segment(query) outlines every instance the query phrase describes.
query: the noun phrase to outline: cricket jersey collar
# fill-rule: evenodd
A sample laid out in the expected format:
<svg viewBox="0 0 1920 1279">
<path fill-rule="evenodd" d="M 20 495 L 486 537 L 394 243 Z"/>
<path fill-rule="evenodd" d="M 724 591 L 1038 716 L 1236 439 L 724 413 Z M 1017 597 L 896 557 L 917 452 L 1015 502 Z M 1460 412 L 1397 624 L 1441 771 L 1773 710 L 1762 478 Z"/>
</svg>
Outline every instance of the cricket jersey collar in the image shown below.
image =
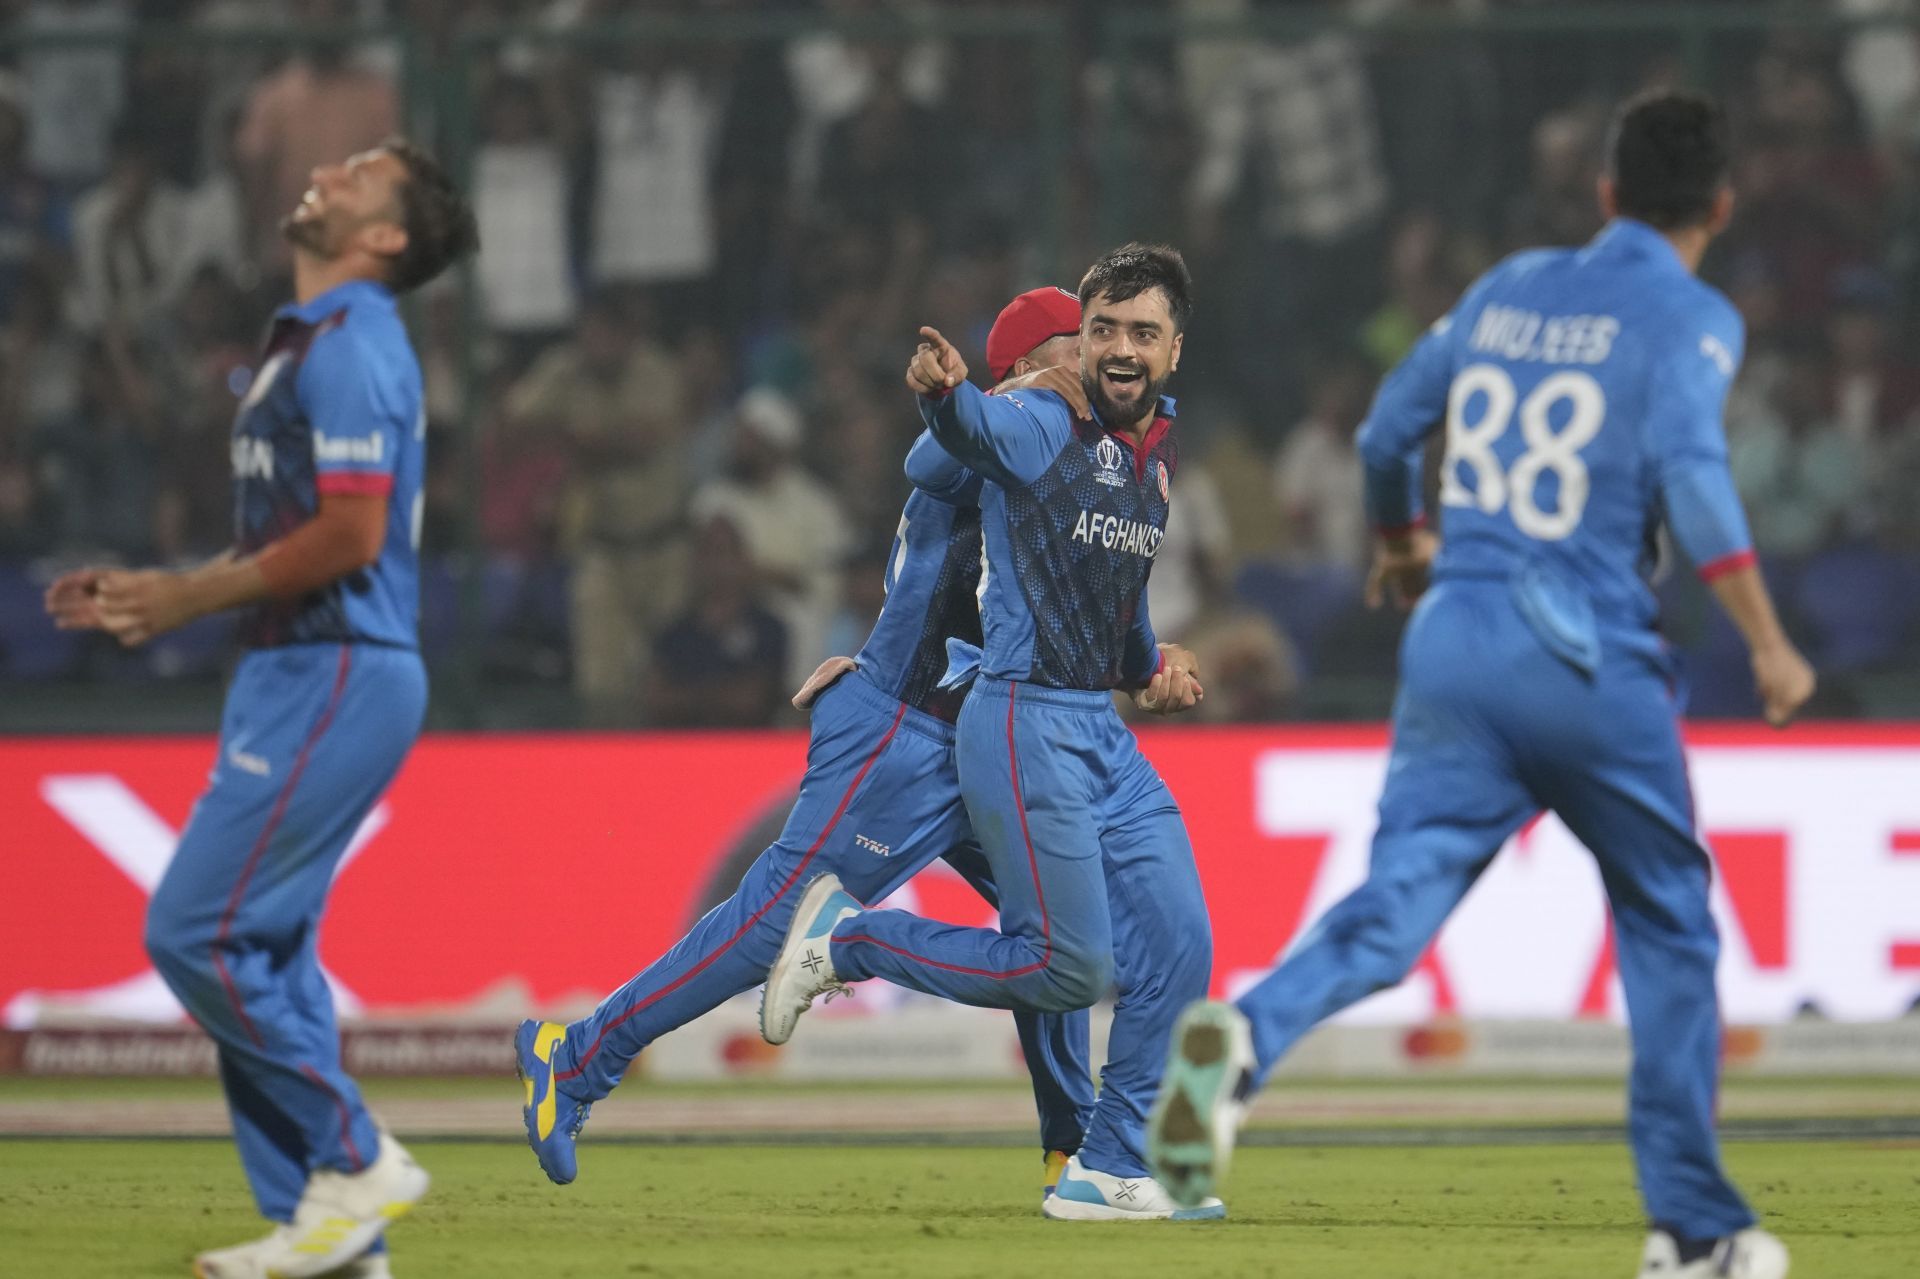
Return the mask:
<svg viewBox="0 0 1920 1279">
<path fill-rule="evenodd" d="M 327 317 L 357 304 L 370 304 L 391 311 L 397 308 L 396 296 L 386 285 L 372 280 L 358 279 L 348 281 L 327 290 L 304 303 L 287 303 L 276 310 L 275 318 L 292 318 L 307 324 L 316 324 Z"/>
<path fill-rule="evenodd" d="M 1176 413 L 1176 402 L 1173 396 L 1161 395 L 1158 400 L 1154 416 L 1143 439 L 1137 445 L 1130 435 L 1116 431 L 1105 423 L 1096 407 L 1090 406 L 1090 412 L 1093 420 L 1103 433 L 1110 435 L 1130 450 L 1134 457 L 1137 479 L 1144 479 L 1146 460 L 1164 436 L 1171 430 Z"/>
<path fill-rule="evenodd" d="M 1590 242 L 1587 252 L 1593 254 L 1609 254 L 1627 257 L 1672 269 L 1675 273 L 1692 275 L 1666 235 L 1648 223 L 1622 216 L 1612 219 Z"/>
</svg>

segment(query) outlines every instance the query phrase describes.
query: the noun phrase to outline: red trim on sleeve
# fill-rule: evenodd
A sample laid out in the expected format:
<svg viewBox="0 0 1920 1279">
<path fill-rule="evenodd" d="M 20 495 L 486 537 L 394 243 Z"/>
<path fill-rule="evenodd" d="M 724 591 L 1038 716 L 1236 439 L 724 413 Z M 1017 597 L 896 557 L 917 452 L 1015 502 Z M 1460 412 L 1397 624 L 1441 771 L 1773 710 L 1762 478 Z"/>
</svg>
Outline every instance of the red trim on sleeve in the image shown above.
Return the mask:
<svg viewBox="0 0 1920 1279">
<path fill-rule="evenodd" d="M 390 473 L 376 472 L 335 471 L 319 473 L 315 482 L 318 493 L 351 496 L 384 496 L 391 493 L 393 486 L 393 477 Z"/>
<path fill-rule="evenodd" d="M 1719 557 L 1699 567 L 1698 575 L 1703 582 L 1710 583 L 1723 576 L 1736 571 L 1753 566 L 1758 562 L 1755 551 L 1750 548 Z"/>
<path fill-rule="evenodd" d="M 1400 525 L 1376 525 L 1376 533 L 1383 538 L 1402 538 L 1427 526 L 1427 516 L 1423 512 L 1408 523 Z"/>
</svg>

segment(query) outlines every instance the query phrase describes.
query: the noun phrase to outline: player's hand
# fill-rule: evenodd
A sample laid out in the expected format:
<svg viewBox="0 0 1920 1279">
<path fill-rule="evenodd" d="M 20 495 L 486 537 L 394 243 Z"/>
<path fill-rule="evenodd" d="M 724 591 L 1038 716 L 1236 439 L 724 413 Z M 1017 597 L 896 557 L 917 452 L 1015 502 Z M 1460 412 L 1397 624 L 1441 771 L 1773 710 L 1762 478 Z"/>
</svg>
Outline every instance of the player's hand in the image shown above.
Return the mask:
<svg viewBox="0 0 1920 1279">
<path fill-rule="evenodd" d="M 967 377 L 968 370 L 958 351 L 934 327 L 921 327 L 919 333 L 923 339 L 908 366 L 906 377 L 907 385 L 919 395 L 939 395 L 956 386 Z"/>
<path fill-rule="evenodd" d="M 1145 712 L 1166 716 L 1189 710 L 1204 699 L 1204 689 L 1198 677 L 1198 661 L 1190 651 L 1177 644 L 1163 643 L 1158 646 L 1162 656 L 1160 669 L 1143 689 L 1134 694 L 1135 705 Z"/>
<path fill-rule="evenodd" d="M 45 594 L 43 606 L 61 630 L 98 629 L 101 625 L 96 593 L 100 580 L 110 571 L 102 568 L 88 567 L 63 574 L 50 585 Z"/>
<path fill-rule="evenodd" d="M 819 695 L 828 687 L 848 672 L 857 669 L 857 664 L 852 658 L 844 656 L 833 656 L 823 662 L 792 697 L 791 702 L 795 708 L 804 711 L 809 710 Z"/>
<path fill-rule="evenodd" d="M 1084 383 L 1077 366 L 1059 365 L 1033 371 L 1003 383 L 995 389 L 997 395 L 1025 389 L 1045 389 L 1061 396 L 1078 419 L 1091 421 L 1092 413 Z"/>
<path fill-rule="evenodd" d="M 94 593 L 100 626 L 129 648 L 136 646 L 160 634 L 176 629 L 197 615 L 185 576 L 164 570 L 113 570 L 101 575 Z"/>
<path fill-rule="evenodd" d="M 1814 670 L 1791 643 L 1783 641 L 1778 644 L 1755 651 L 1752 656 L 1752 668 L 1767 722 L 1776 728 L 1785 727 L 1812 696 L 1817 682 Z"/>
<path fill-rule="evenodd" d="M 1405 538 L 1381 539 L 1366 584 L 1365 599 L 1368 607 L 1377 609 L 1390 599 L 1396 608 L 1406 610 L 1411 608 L 1428 587 L 1431 564 L 1438 547 L 1438 540 L 1429 530 L 1417 529 Z"/>
</svg>

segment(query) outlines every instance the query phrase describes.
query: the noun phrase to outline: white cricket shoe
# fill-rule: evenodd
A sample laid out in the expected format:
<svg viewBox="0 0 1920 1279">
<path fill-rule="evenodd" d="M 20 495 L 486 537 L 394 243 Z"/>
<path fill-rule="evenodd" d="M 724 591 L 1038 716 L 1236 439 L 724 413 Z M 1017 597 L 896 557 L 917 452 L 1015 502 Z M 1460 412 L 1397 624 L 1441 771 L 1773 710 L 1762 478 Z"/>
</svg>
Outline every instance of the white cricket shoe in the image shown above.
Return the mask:
<svg viewBox="0 0 1920 1279">
<path fill-rule="evenodd" d="M 264 1261 L 268 1279 L 317 1279 L 361 1258 L 392 1221 L 405 1214 L 427 1193 L 430 1177 L 391 1135 L 381 1130 L 377 1158 L 364 1170 L 352 1174 L 323 1169 L 312 1173 L 291 1222 L 267 1236 Z"/>
<path fill-rule="evenodd" d="M 282 1236 L 288 1227 L 281 1226 L 268 1236 L 245 1244 L 199 1254 L 194 1261 L 194 1274 L 200 1279 L 269 1279 L 267 1260 L 270 1252 L 285 1246 Z M 393 1279 L 387 1253 L 363 1255 L 337 1270 L 328 1273 L 322 1279 Z"/>
<path fill-rule="evenodd" d="M 1664 1230 L 1652 1231 L 1646 1241 L 1638 1279 L 1785 1279 L 1789 1270 L 1788 1251 L 1779 1239 L 1760 1228 L 1750 1228 L 1718 1241 L 1709 1255 L 1682 1265 L 1674 1238 Z"/>
<path fill-rule="evenodd" d="M 864 909 L 860 902 L 844 891 L 837 876 L 827 871 L 809 882 L 796 906 L 786 938 L 770 970 L 760 1005 L 760 1025 L 763 1037 L 769 1044 L 782 1045 L 790 1038 L 800 1015 L 822 994 L 829 1000 L 851 990 L 834 972 L 830 951 L 831 931 L 843 919 Z"/>
<path fill-rule="evenodd" d="M 1180 1206 L 1159 1182 L 1150 1177 L 1120 1177 L 1085 1167 L 1077 1153 L 1068 1160 L 1052 1195 L 1043 1200 L 1043 1215 L 1054 1220 L 1209 1220 L 1225 1218 L 1227 1208 L 1215 1197 L 1191 1206 Z"/>
<path fill-rule="evenodd" d="M 1172 1031 L 1169 1061 L 1148 1122 L 1149 1164 L 1175 1201 L 1184 1205 L 1199 1204 L 1213 1195 L 1227 1174 L 1237 1135 L 1253 1091 L 1255 1063 L 1248 1020 L 1230 1003 L 1199 1001 L 1187 1006 Z"/>
</svg>

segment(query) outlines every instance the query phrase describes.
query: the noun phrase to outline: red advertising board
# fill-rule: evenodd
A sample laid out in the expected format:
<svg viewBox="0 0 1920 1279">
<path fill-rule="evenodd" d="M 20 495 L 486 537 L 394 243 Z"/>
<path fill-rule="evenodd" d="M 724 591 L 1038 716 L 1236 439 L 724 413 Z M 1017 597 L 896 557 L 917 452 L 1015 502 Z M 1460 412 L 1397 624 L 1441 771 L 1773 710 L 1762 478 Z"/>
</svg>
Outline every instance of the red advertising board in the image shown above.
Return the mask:
<svg viewBox="0 0 1920 1279">
<path fill-rule="evenodd" d="M 805 739 L 798 733 L 431 736 L 420 743 L 343 866 L 322 932 L 322 955 L 349 1005 L 383 1013 L 459 1007 L 512 981 L 540 1004 L 609 990 L 670 944 L 776 830 L 804 765 Z M 1721 973 L 1730 1021 L 1779 1022 L 1809 1003 L 1842 1020 L 1894 1017 L 1920 997 L 1920 726 L 1814 726 L 1782 734 L 1747 728 L 1701 728 L 1693 734 L 1693 769 L 1702 818 L 1720 865 L 1714 897 L 1725 940 Z M 18 738 L 0 741 L 0 1009 L 12 1027 L 33 1025 L 52 1010 L 152 1019 L 174 1012 L 140 950 L 142 912 L 213 759 L 211 738 Z M 1214 917 L 1217 989 L 1233 990 L 1258 976 L 1297 932 L 1361 876 L 1385 757 L 1383 729 L 1158 729 L 1143 738 L 1186 813 Z M 1618 1016 L 1604 905 L 1590 859 L 1551 818 L 1522 833 L 1470 896 L 1412 980 L 1355 1011 L 1356 1020 L 1418 1021 L 1440 1012 L 1479 1017 Z M 958 880 L 937 870 L 915 882 L 899 901 L 958 922 L 987 922 L 984 909 Z"/>
</svg>

